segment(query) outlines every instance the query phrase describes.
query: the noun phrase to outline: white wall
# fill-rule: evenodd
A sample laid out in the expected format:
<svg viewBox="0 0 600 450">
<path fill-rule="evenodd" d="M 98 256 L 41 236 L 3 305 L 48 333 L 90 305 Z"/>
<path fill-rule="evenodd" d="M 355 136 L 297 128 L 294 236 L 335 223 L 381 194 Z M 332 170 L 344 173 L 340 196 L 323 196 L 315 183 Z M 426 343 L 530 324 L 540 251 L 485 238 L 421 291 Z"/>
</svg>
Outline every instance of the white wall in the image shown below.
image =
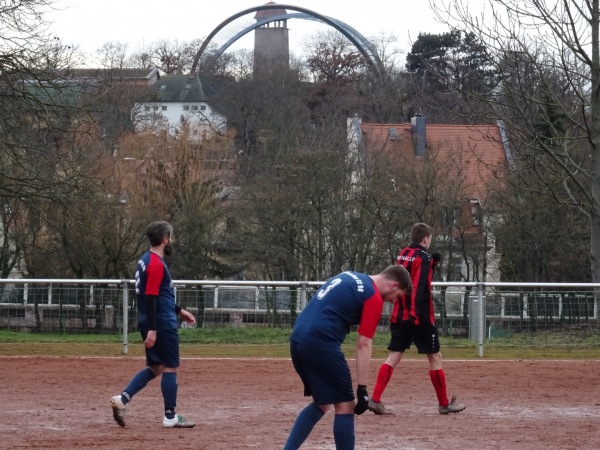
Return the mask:
<svg viewBox="0 0 600 450">
<path fill-rule="evenodd" d="M 136 103 L 132 113 L 132 117 L 135 127 L 136 132 L 152 131 L 158 129 L 167 129 L 169 133 L 174 136 L 181 132 L 182 122 L 182 118 L 190 125 L 190 139 L 200 141 L 206 138 L 211 138 L 224 132 L 226 127 L 226 118 L 218 113 L 214 112 L 208 104 L 204 102 L 164 102 L 162 103 L 150 102 L 148 103 Z"/>
</svg>

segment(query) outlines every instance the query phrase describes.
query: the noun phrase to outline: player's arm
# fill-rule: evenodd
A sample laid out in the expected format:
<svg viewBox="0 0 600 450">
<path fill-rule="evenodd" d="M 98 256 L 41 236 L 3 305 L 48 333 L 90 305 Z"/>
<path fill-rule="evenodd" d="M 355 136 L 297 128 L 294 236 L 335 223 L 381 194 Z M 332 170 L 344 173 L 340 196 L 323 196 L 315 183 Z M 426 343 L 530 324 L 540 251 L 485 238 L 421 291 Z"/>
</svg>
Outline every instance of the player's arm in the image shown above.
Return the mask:
<svg viewBox="0 0 600 450">
<path fill-rule="evenodd" d="M 425 256 L 417 257 L 413 263 L 413 272 L 414 276 L 413 283 L 413 291 L 414 311 L 417 317 L 423 316 L 423 309 L 428 307 L 429 303 L 429 273 L 431 265 L 429 255 L 425 254 Z"/>
<path fill-rule="evenodd" d="M 145 298 L 146 296 L 146 312 L 148 323 L 148 332 L 144 344 L 146 348 L 152 348 L 156 342 L 157 324 L 157 305 L 160 285 L 164 276 L 164 265 L 151 258 L 147 268 L 147 276 Z"/>
<path fill-rule="evenodd" d="M 354 407 L 354 413 L 358 415 L 363 414 L 368 409 L 369 397 L 367 389 L 367 385 L 372 349 L 372 339 L 368 337 L 359 334 L 356 345 L 356 361 L 357 383 L 356 397 L 357 402 Z"/>
<path fill-rule="evenodd" d="M 177 305 L 175 305 L 175 308 L 177 316 L 182 320 L 186 322 L 190 325 L 194 325 L 196 321 L 196 320 L 193 314 Z"/>
<path fill-rule="evenodd" d="M 356 344 L 356 368 L 357 384 L 366 386 L 368 383 L 369 370 L 372 353 L 372 339 L 359 334 Z"/>
<path fill-rule="evenodd" d="M 146 313 L 148 324 L 148 332 L 144 344 L 146 348 L 152 348 L 156 341 L 157 326 L 156 311 L 156 305 L 158 297 L 154 295 L 150 295 L 146 294 Z"/>
<path fill-rule="evenodd" d="M 368 380 L 368 373 L 372 350 L 372 340 L 376 330 L 383 308 L 383 301 L 379 293 L 377 292 L 363 303 L 363 309 L 360 323 L 358 329 L 358 337 L 356 345 L 356 357 L 357 381 L 359 385 L 366 385 Z"/>
<path fill-rule="evenodd" d="M 368 398 L 367 387 L 370 362 L 372 354 L 372 340 L 382 313 L 383 307 L 383 300 L 377 290 L 372 296 L 363 303 L 363 309 L 358 330 L 358 336 L 356 346 L 356 374 L 358 387 L 357 388 L 357 403 L 354 410 L 356 414 L 361 414 L 365 412 L 368 406 Z"/>
</svg>

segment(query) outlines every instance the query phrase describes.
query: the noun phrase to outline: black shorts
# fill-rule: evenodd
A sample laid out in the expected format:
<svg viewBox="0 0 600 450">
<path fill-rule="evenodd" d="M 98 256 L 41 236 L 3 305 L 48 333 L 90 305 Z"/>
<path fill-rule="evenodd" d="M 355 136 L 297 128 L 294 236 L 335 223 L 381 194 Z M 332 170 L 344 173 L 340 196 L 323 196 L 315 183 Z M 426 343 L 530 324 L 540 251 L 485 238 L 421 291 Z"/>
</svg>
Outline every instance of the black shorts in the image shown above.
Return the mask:
<svg viewBox="0 0 600 450">
<path fill-rule="evenodd" d="M 411 347 L 411 343 L 414 343 L 417 348 L 419 354 L 432 354 L 440 352 L 439 336 L 437 326 L 428 322 L 416 325 L 412 322 L 406 321 L 395 323 L 390 323 L 391 340 L 388 346 L 388 351 L 403 352 Z"/>
</svg>

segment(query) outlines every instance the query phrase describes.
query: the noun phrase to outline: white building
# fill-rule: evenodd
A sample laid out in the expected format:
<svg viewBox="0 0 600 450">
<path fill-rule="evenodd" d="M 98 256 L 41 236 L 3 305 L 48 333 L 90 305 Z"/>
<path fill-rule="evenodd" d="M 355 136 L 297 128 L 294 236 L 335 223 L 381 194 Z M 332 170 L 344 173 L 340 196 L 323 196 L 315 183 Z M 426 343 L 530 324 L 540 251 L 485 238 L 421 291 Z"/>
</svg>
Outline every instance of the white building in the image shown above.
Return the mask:
<svg viewBox="0 0 600 450">
<path fill-rule="evenodd" d="M 201 81 L 197 75 L 167 75 L 162 77 L 147 89 L 147 100 L 134 105 L 132 117 L 136 132 L 156 132 L 160 130 L 167 131 L 173 138 L 184 133 L 186 126 L 189 133 L 189 139 L 196 141 L 212 138 L 225 132 L 226 124 L 226 118 L 214 110 L 208 103 Z"/>
</svg>

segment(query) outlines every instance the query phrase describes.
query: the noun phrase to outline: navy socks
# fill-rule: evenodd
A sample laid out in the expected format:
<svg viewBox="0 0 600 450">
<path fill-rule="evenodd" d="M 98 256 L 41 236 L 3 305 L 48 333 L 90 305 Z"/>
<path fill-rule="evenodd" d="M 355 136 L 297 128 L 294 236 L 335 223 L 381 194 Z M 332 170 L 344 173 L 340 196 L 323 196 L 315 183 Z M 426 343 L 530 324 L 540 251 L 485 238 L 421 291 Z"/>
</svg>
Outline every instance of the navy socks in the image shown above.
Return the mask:
<svg viewBox="0 0 600 450">
<path fill-rule="evenodd" d="M 153 371 L 148 367 L 137 373 L 124 390 L 121 395 L 121 399 L 124 404 L 128 403 L 134 395 L 138 393 L 142 389 L 146 386 L 148 382 L 155 378 Z"/>
<path fill-rule="evenodd" d="M 316 424 L 324 415 L 323 411 L 314 403 L 311 403 L 303 409 L 299 414 L 294 424 L 284 447 L 284 450 L 295 450 L 299 448 L 309 435 Z"/>
<path fill-rule="evenodd" d="M 161 382 L 161 390 L 163 395 L 165 411 L 165 417 L 168 419 L 173 419 L 175 416 L 175 411 L 178 385 L 177 384 L 177 373 L 173 372 L 163 372 Z"/>
<path fill-rule="evenodd" d="M 354 414 L 339 414 L 334 417 L 333 431 L 335 444 L 336 444 L 336 450 L 354 450 L 355 446 L 354 423 Z"/>
</svg>

